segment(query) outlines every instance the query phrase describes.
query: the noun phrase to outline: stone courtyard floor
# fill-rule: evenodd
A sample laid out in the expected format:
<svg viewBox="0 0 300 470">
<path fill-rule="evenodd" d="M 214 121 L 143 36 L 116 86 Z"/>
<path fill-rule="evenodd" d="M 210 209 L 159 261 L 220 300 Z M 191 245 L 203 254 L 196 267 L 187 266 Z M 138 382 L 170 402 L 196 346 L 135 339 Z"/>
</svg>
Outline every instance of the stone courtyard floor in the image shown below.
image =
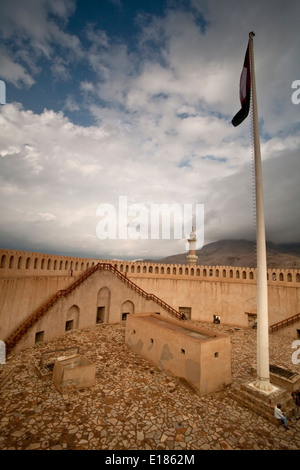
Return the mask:
<svg viewBox="0 0 300 470">
<path fill-rule="evenodd" d="M 0 390 L 1 403 L 0 412 L 0 450 L 7 450 L 174 450 L 300 450 L 300 421 L 291 418 L 289 431 L 274 424 L 238 404 L 230 395 L 230 388 L 208 395 L 200 397 L 181 381 L 154 368 L 146 361 L 127 348 L 124 342 L 125 334 L 125 323 L 112 325 L 104 324 L 84 330 L 74 330 L 57 339 L 11 355 L 8 359 L 4 369 L 12 371 L 10 377 Z M 36 372 L 42 352 L 79 345 L 82 355 L 96 363 L 96 386 L 80 390 L 75 390 L 60 394 L 51 379 L 40 378 Z M 207 329 L 230 335 L 232 347 L 232 388 L 248 380 L 254 380 L 250 370 L 256 360 L 256 330 L 228 326 L 197 323 Z M 300 372 L 299 365 L 292 364 L 292 340 L 270 335 L 270 363 Z"/>
</svg>

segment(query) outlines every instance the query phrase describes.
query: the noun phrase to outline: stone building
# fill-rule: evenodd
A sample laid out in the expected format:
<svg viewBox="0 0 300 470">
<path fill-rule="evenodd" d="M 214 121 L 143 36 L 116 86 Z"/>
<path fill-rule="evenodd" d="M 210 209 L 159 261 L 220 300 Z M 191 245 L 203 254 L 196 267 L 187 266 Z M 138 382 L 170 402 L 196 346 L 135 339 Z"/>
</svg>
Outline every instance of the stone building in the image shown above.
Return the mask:
<svg viewBox="0 0 300 470">
<path fill-rule="evenodd" d="M 132 313 L 158 313 L 163 316 L 194 321 L 203 321 L 208 323 L 219 321 L 223 324 L 251 327 L 255 324 L 256 312 L 256 270 L 252 268 L 221 266 L 200 266 L 196 264 L 168 264 L 103 260 L 51 255 L 13 250 L 1 249 L 0 257 L 0 339 L 18 350 L 31 346 L 40 341 L 47 341 L 64 334 L 71 329 L 79 329 L 89 327 L 98 322 L 117 323 L 123 320 Z M 299 303 L 300 271 L 295 269 L 287 270 L 273 269 L 268 271 L 269 324 L 270 330 L 295 338 L 299 337 L 300 326 Z"/>
</svg>

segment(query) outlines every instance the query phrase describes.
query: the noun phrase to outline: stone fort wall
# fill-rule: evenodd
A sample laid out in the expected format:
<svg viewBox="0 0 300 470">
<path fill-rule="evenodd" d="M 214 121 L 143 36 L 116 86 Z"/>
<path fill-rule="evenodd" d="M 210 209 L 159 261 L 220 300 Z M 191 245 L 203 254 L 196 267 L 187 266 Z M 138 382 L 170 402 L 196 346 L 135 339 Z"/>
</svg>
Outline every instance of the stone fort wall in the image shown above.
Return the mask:
<svg viewBox="0 0 300 470">
<path fill-rule="evenodd" d="M 141 274 L 153 275 L 182 276 L 189 276 L 201 278 L 206 278 L 238 282 L 256 280 L 256 269 L 247 267 L 215 266 L 195 266 L 172 264 L 164 264 L 153 262 L 129 261 L 96 259 L 54 255 L 5 249 L 0 249 L 0 277 L 21 277 L 41 275 L 49 276 L 54 275 L 79 275 L 99 262 L 106 262 L 111 264 L 117 268 L 120 272 L 130 275 Z M 283 282 L 294 283 L 300 282 L 300 269 L 268 269 L 267 276 L 269 281 L 282 285 Z"/>
<path fill-rule="evenodd" d="M 1 249 L 0 255 L 0 325 L 5 325 L 4 330 L 9 331 L 27 317 L 60 289 L 65 289 L 91 267 L 100 262 L 110 263 L 145 291 L 156 295 L 177 310 L 185 312 L 190 320 L 212 322 L 217 315 L 224 324 L 248 326 L 254 321 L 256 313 L 256 269 L 226 266 L 196 266 L 137 261 L 105 260 L 83 258 Z M 292 269 L 268 269 L 269 325 L 276 323 L 300 312 L 300 270 Z M 111 312 L 108 322 L 121 320 L 121 312 Z M 112 297 L 118 294 L 119 284 L 115 282 L 112 289 Z M 84 303 L 85 290 L 84 285 L 81 289 L 82 302 Z M 105 287 L 101 277 L 99 277 L 99 287 Z M 124 296 L 123 303 L 129 300 Z"/>
</svg>

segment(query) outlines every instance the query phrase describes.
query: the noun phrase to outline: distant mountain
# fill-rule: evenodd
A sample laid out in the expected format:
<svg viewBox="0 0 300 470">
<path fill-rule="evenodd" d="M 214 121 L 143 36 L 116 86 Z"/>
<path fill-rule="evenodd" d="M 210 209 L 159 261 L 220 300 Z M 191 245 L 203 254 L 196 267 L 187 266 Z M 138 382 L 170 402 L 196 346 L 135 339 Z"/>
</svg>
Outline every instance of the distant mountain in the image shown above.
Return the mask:
<svg viewBox="0 0 300 470">
<path fill-rule="evenodd" d="M 197 265 L 225 266 L 256 267 L 256 243 L 251 241 L 243 240 L 233 240 L 229 239 L 215 242 L 206 245 L 196 251 L 198 258 Z M 293 243 L 275 244 L 271 242 L 267 242 L 267 264 L 268 268 L 295 269 L 300 269 L 300 243 Z M 170 264 L 187 264 L 187 253 L 183 253 L 155 260 L 154 262 Z M 154 260 L 143 260 L 149 262 Z"/>
</svg>

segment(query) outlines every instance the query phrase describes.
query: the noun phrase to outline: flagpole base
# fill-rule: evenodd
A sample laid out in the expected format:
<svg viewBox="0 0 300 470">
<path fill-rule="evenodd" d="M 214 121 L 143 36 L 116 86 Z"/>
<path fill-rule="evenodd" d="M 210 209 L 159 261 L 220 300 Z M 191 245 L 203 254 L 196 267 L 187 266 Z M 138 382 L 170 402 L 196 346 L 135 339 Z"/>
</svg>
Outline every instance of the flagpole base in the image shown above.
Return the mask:
<svg viewBox="0 0 300 470">
<path fill-rule="evenodd" d="M 280 403 L 288 419 L 294 414 L 294 403 L 289 392 L 279 386 L 271 385 L 272 390 L 267 392 L 258 389 L 254 384 L 256 382 L 249 383 L 247 382 L 240 385 L 239 387 L 232 389 L 231 394 L 232 398 L 234 399 L 244 407 L 261 416 L 270 422 L 274 423 L 274 406 Z"/>
<path fill-rule="evenodd" d="M 268 392 L 272 392 L 274 388 L 271 384 L 269 380 L 270 379 L 266 379 L 258 378 L 252 385 L 257 389 L 261 391 Z"/>
</svg>

